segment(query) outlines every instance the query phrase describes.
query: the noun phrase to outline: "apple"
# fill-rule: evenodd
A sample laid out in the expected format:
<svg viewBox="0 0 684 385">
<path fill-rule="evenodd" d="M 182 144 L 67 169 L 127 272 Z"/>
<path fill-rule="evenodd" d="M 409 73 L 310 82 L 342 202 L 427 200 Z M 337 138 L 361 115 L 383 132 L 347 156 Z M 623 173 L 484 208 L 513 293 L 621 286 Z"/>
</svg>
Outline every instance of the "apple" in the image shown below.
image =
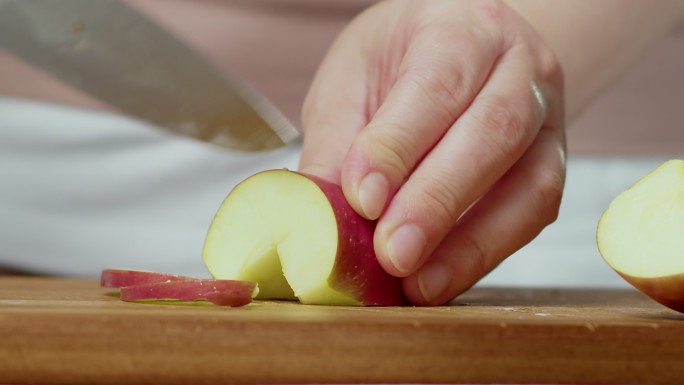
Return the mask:
<svg viewBox="0 0 684 385">
<path fill-rule="evenodd" d="M 663 305 L 680 312 L 684 312 L 684 160 L 669 160 L 656 168 L 631 187 L 617 196 L 610 204 L 599 220 L 596 237 L 599 251 L 607 263 L 630 284 Z"/>
<path fill-rule="evenodd" d="M 117 288 L 142 284 L 157 283 L 171 281 L 188 280 L 197 278 L 163 273 L 135 270 L 113 269 L 105 269 L 101 272 L 100 283 L 102 287 L 110 287 Z"/>
<path fill-rule="evenodd" d="M 210 225 L 203 249 L 203 261 L 214 278 L 257 281 L 260 289 L 258 299 L 296 299 L 305 304 L 334 305 L 405 305 L 400 279 L 386 273 L 377 260 L 373 247 L 374 221 L 366 220 L 355 212 L 346 200 L 340 186 L 317 177 L 284 169 L 259 172 L 239 183 L 224 200 Z"/>
<path fill-rule="evenodd" d="M 231 280 L 202 279 L 193 277 L 146 271 L 117 269 L 104 269 L 101 273 L 100 283 L 101 287 L 120 288 L 120 298 L 124 301 L 187 301 L 206 300 L 221 306 L 243 306 L 251 302 L 259 290 L 256 282 Z"/>
<path fill-rule="evenodd" d="M 190 279 L 188 280 L 181 280 L 140 284 L 120 288 L 120 298 L 124 301 L 189 301 L 206 300 L 220 306 L 240 307 L 249 304 L 258 291 L 256 282 L 227 280 Z"/>
</svg>

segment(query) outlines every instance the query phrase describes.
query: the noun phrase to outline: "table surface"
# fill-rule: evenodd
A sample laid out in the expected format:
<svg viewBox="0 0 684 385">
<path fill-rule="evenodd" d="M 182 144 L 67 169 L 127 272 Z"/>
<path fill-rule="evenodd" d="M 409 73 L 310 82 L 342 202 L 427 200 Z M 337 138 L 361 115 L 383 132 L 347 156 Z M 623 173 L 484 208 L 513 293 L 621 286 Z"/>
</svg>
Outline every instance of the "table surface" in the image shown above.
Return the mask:
<svg viewBox="0 0 684 385">
<path fill-rule="evenodd" d="M 0 383 L 84 384 L 369 383 L 678 383 L 684 376 L 684 315 L 665 308 L 634 291 L 474 288 L 446 307 L 395 307 L 373 308 L 310 306 L 292 302 L 257 301 L 242 308 L 224 308 L 211 305 L 179 305 L 121 302 L 113 289 L 100 288 L 97 281 L 22 277 L 0 277 Z"/>
</svg>

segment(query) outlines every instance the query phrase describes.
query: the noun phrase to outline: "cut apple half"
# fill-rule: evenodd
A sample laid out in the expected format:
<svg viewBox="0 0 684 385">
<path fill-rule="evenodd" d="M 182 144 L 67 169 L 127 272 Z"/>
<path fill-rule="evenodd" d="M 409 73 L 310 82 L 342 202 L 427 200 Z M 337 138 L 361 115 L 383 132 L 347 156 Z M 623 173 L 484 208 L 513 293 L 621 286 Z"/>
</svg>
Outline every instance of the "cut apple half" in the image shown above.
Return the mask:
<svg viewBox="0 0 684 385">
<path fill-rule="evenodd" d="M 635 287 L 662 304 L 684 313 L 684 160 L 670 160 L 660 165 L 631 187 L 617 196 L 610 204 L 599 220 L 597 231 L 597 244 L 601 255 L 614 270 Z"/>
<path fill-rule="evenodd" d="M 346 201 L 340 186 L 313 176 L 282 169 L 261 172 L 249 177 L 234 188 L 219 208 L 208 231 L 203 250 L 203 259 L 209 271 L 215 278 L 257 281 L 260 289 L 258 299 L 298 299 L 305 304 L 348 305 L 398 305 L 404 303 L 400 279 L 387 274 L 377 261 L 373 247 L 373 232 L 376 224 L 359 216 Z"/>
</svg>

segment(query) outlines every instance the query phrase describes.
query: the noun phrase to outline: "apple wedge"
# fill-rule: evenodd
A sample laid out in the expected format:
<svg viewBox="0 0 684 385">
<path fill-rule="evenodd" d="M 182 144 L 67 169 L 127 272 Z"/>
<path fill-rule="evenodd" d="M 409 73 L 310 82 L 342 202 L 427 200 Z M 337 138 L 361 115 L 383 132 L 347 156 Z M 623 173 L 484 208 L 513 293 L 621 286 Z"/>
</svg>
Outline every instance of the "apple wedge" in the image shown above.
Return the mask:
<svg viewBox="0 0 684 385">
<path fill-rule="evenodd" d="M 254 281 L 259 282 L 259 299 L 297 299 L 306 304 L 337 305 L 399 305 L 405 303 L 400 279 L 387 274 L 377 261 L 373 246 L 373 232 L 376 224 L 359 216 L 346 201 L 340 186 L 310 175 L 281 169 L 260 172 L 244 180 L 231 191 L 218 210 L 210 226 L 203 249 L 203 259 L 209 271 L 215 278 Z"/>
<path fill-rule="evenodd" d="M 607 263 L 628 282 L 648 296 L 664 305 L 680 312 L 684 312 L 684 160 L 670 160 L 659 166 L 627 190 L 618 195 L 610 204 L 599 220 L 596 237 L 599 251 Z"/>
</svg>

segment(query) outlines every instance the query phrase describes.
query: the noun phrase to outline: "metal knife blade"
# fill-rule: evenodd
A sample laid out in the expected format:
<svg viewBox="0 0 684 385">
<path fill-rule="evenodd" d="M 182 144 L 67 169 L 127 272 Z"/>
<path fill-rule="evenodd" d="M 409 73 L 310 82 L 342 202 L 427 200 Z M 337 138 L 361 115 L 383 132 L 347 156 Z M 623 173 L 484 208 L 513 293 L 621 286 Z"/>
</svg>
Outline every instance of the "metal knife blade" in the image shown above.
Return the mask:
<svg viewBox="0 0 684 385">
<path fill-rule="evenodd" d="M 235 77 L 214 65 L 143 15 L 117 0 L 65 0 L 55 1 L 33 0 L 0 0 L 0 46 L 31 64 L 109 104 L 121 112 L 183 134 L 230 148 L 245 151 L 258 151 L 278 148 L 298 137 L 298 132 L 281 113 L 262 96 Z"/>
</svg>

